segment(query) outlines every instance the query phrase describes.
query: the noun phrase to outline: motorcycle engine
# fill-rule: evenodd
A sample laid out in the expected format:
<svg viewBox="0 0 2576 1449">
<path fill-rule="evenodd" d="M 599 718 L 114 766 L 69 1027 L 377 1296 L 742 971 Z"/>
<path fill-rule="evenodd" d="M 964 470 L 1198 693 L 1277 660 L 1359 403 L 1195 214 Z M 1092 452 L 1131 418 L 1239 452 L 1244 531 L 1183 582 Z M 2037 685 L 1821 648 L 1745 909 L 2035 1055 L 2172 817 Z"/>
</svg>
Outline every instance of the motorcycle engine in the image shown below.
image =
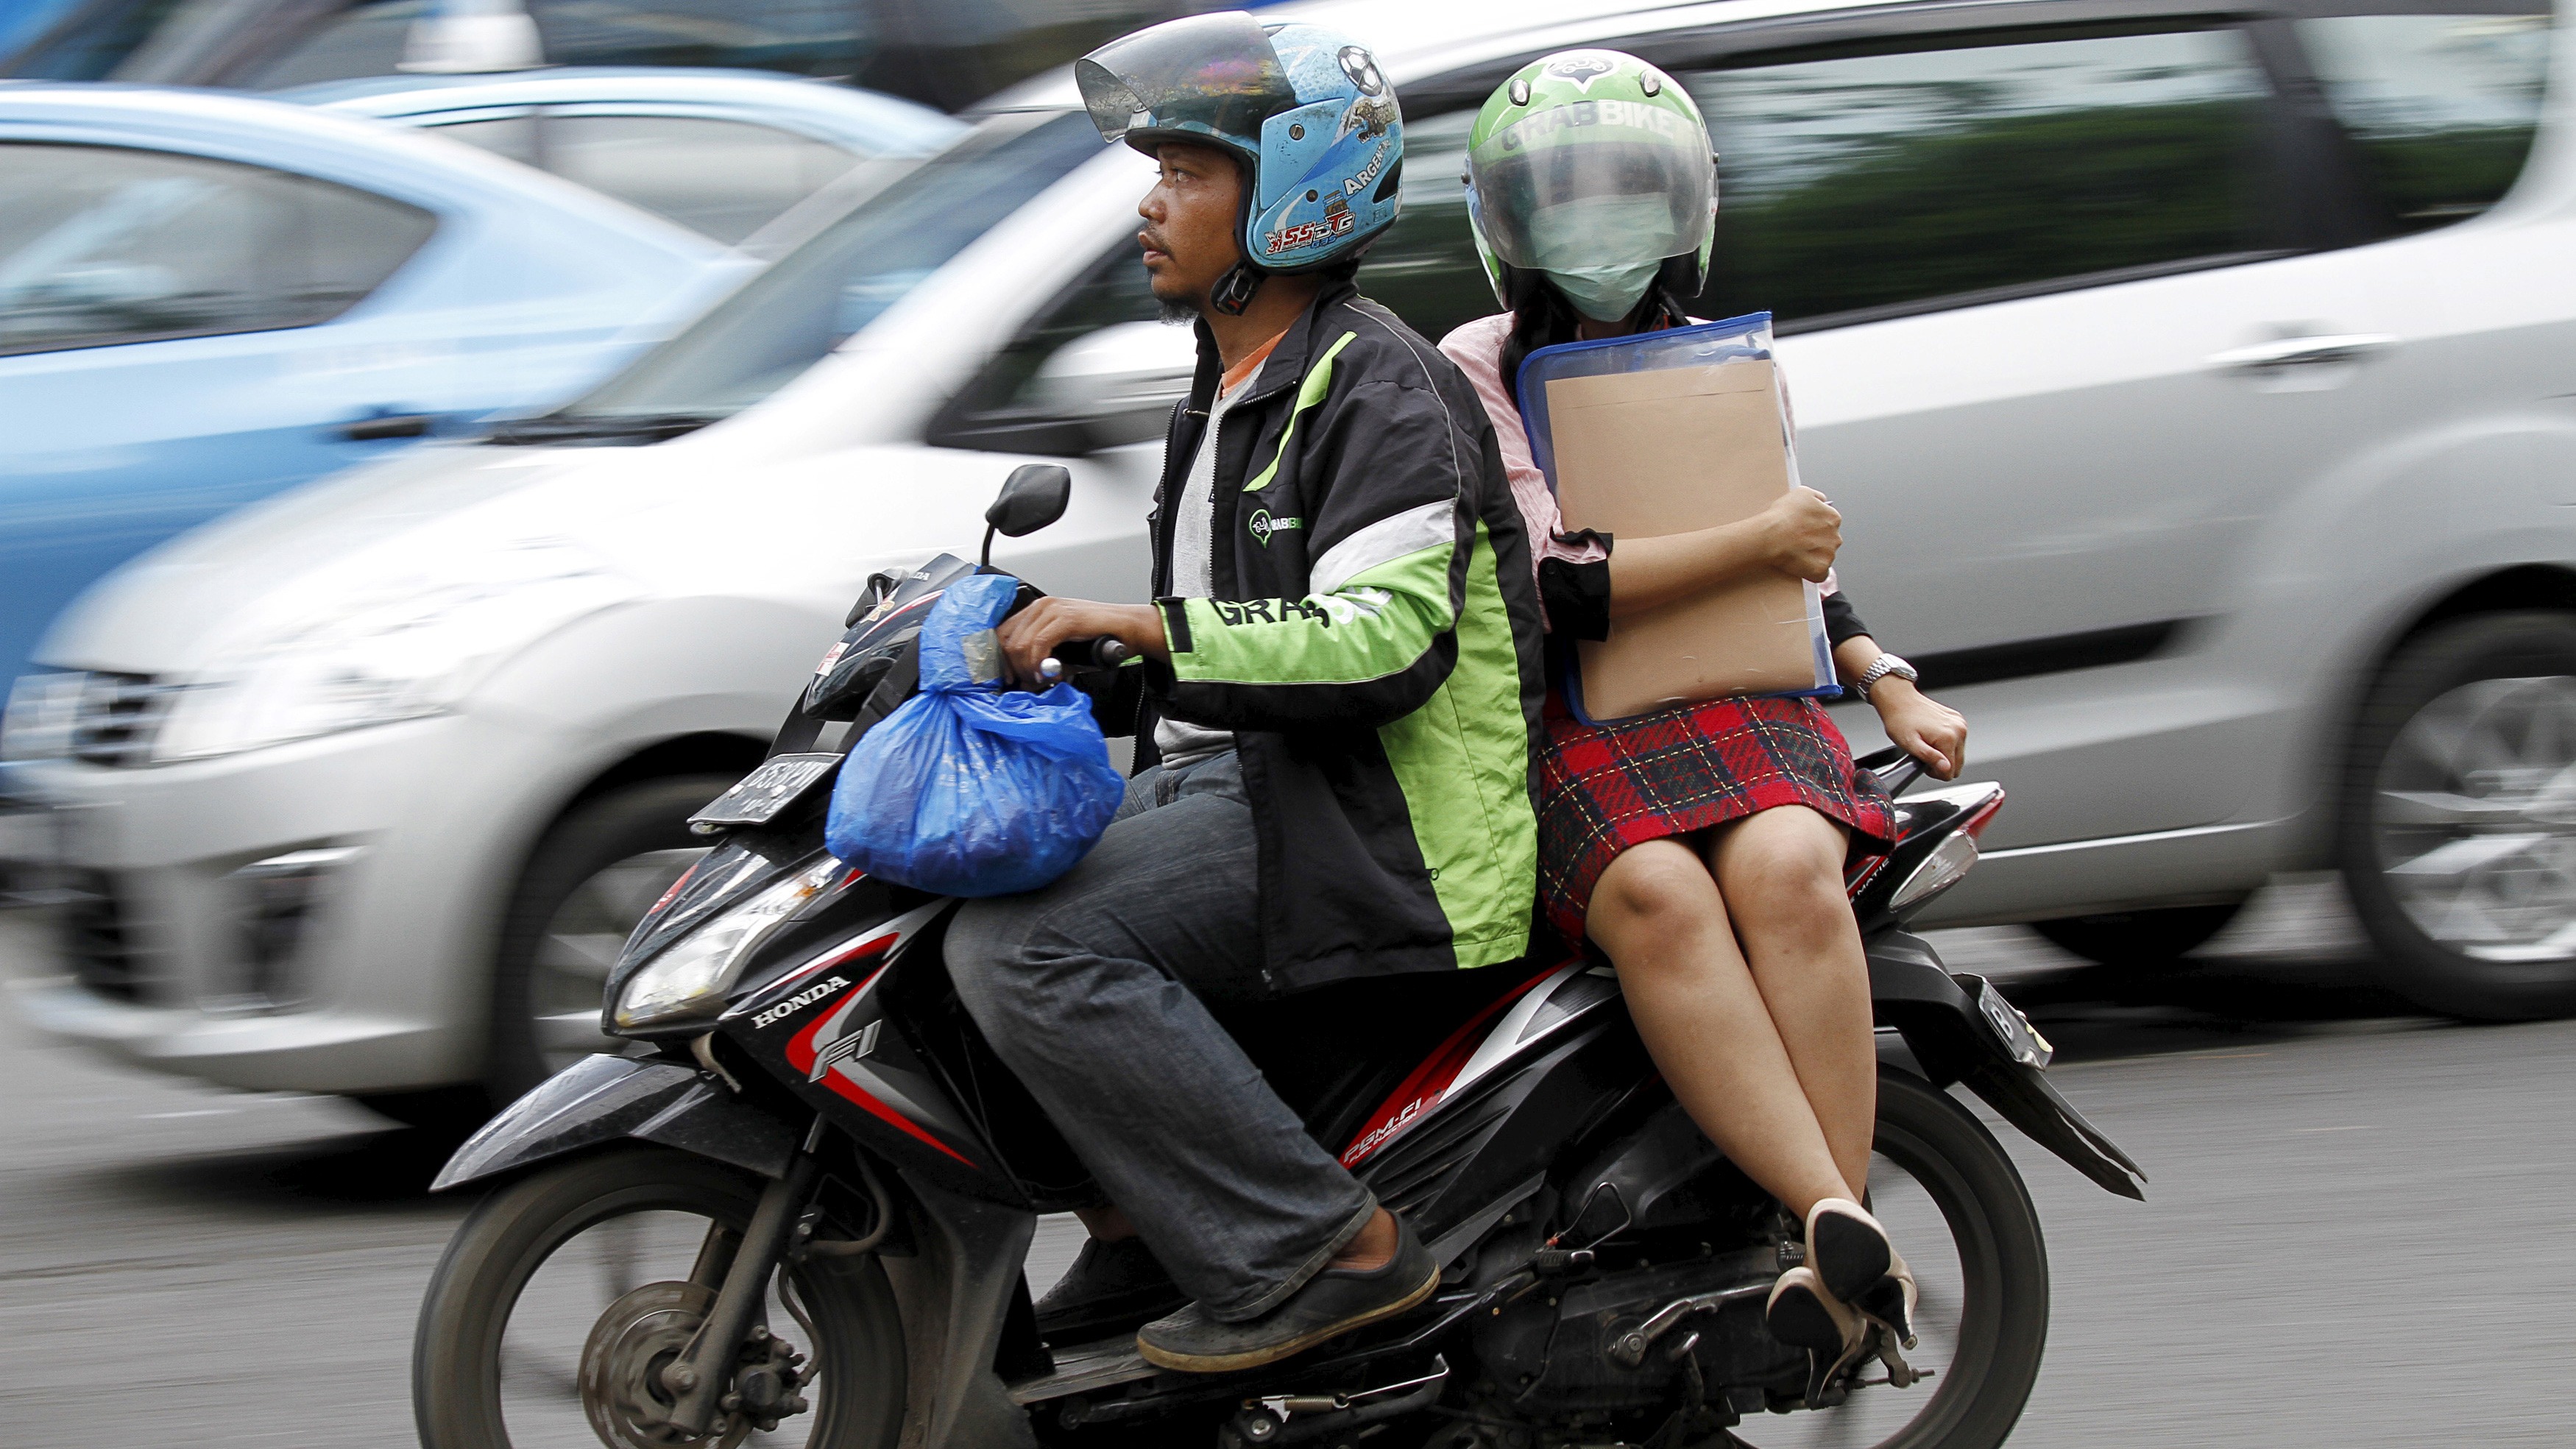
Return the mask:
<svg viewBox="0 0 2576 1449">
<path fill-rule="evenodd" d="M 1560 1283 L 1546 1283 L 1480 1322 L 1474 1334 L 1475 1356 L 1494 1399 L 1519 1415 L 1540 1418 L 1577 1418 L 1670 1407 L 1686 1392 L 1690 1363 L 1695 1361 L 1706 1398 L 1744 1412 L 1762 1409 L 1775 1393 L 1802 1391 L 1806 1354 L 1772 1339 L 1763 1321 L 1763 1297 L 1780 1270 L 1774 1250 L 1766 1246 L 1711 1253 L 1660 1264 L 1642 1264 Z M 1671 1303 L 1732 1288 L 1758 1288 L 1716 1309 L 1685 1315 L 1644 1344 L 1642 1357 L 1620 1347 Z"/>
</svg>

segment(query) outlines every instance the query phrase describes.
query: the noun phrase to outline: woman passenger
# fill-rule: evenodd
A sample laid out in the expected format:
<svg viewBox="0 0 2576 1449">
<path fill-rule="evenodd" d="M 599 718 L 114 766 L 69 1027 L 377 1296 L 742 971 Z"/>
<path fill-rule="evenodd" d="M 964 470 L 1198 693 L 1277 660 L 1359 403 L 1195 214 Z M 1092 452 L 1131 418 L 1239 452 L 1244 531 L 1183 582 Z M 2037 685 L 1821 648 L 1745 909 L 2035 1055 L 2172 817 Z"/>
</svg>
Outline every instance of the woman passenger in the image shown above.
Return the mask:
<svg viewBox="0 0 2576 1449">
<path fill-rule="evenodd" d="M 1569 942 L 1589 937 L 1613 961 L 1641 1037 L 1684 1108 L 1716 1145 L 1803 1222 L 1807 1261 L 1781 1275 L 1766 1308 L 1776 1337 L 1817 1351 L 1837 1373 L 1864 1348 L 1871 1320 L 1909 1339 L 1915 1283 L 1878 1221 L 1862 1207 L 1872 1147 L 1877 1067 L 1865 955 L 1842 883 L 1852 837 L 1883 845 L 1894 831 L 1892 805 L 1812 698 L 1741 698 L 1678 706 L 1629 720 L 1587 725 L 1551 691 L 1539 799 L 1542 908 Z M 1875 708 L 1888 735 L 1945 780 L 1959 773 L 1966 730 L 1962 717 L 1916 691 L 1911 668 L 1877 648 L 1833 583 L 1840 517 L 1819 492 L 1798 487 L 1752 520 L 1658 539 L 1568 534 L 1532 453 L 1510 382 L 1535 348 L 1686 324 L 1679 300 L 1700 291 L 1713 236 L 1716 181 L 1708 131 L 1689 95 L 1653 66 L 1617 51 L 1583 50 L 1547 57 L 1518 71 L 1487 101 L 1474 127 L 1468 164 L 1471 218 L 1504 313 L 1461 326 L 1440 344 L 1483 395 L 1533 544 L 1558 679 L 1572 638 L 1602 638 L 1613 621 L 1771 568 L 1824 583 L 1835 666 Z"/>
</svg>

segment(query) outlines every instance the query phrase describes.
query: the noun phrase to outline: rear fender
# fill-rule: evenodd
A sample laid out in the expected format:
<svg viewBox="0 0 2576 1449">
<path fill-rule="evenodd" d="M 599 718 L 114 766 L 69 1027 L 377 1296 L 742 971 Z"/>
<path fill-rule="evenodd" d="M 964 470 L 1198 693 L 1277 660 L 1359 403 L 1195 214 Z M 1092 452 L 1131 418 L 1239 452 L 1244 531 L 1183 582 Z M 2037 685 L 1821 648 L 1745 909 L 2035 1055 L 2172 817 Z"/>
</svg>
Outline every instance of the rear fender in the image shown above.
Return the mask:
<svg viewBox="0 0 2576 1449">
<path fill-rule="evenodd" d="M 1926 1078 L 1937 1087 L 1963 1083 L 2008 1121 L 2098 1185 L 2118 1195 L 2143 1200 L 2144 1171 L 2058 1093 L 2043 1071 L 2047 1047 L 1991 984 L 1976 976 L 1953 976 L 1927 941 L 1903 931 L 1889 931 L 1868 939 L 1867 952 L 1874 1011 L 1878 1025 L 1895 1028 Z"/>
<path fill-rule="evenodd" d="M 794 1129 L 771 1113 L 743 1103 L 697 1070 L 667 1062 L 594 1055 L 557 1074 L 513 1103 L 460 1147 L 430 1186 L 434 1192 L 490 1178 L 541 1162 L 631 1139 L 659 1143 L 774 1178 L 783 1176 L 797 1145 Z"/>
</svg>

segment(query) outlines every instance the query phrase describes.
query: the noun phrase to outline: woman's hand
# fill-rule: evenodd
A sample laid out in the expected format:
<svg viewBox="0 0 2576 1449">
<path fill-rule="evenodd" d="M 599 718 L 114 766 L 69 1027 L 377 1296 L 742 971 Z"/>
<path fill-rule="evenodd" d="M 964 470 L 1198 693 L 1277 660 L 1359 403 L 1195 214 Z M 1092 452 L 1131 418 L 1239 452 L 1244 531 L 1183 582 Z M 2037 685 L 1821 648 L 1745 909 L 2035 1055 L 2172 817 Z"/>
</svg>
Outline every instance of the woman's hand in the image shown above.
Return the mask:
<svg viewBox="0 0 2576 1449">
<path fill-rule="evenodd" d="M 1822 582 L 1832 567 L 1841 543 L 1839 512 L 1816 489 L 1794 487 L 1758 516 L 1770 562 L 1776 567 L 1806 580 Z"/>
<path fill-rule="evenodd" d="M 1963 715 L 1921 694 L 1911 682 L 1891 675 L 1871 685 L 1868 700 L 1877 711 L 1889 740 L 1923 763 L 1928 773 L 1941 780 L 1956 779 L 1963 768 L 1967 726 Z"/>
</svg>

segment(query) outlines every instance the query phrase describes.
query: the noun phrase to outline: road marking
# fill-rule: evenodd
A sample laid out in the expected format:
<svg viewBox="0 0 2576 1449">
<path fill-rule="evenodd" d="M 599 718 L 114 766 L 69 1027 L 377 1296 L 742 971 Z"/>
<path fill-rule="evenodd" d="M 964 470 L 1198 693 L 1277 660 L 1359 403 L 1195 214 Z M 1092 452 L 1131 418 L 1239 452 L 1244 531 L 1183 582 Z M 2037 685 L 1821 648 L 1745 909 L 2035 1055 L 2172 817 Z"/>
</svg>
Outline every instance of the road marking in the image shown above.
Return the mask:
<svg viewBox="0 0 2576 1449">
<path fill-rule="evenodd" d="M 232 1114 L 239 1109 L 227 1107 L 225 1108 L 199 1109 L 145 1114 L 141 1114 L 141 1120 L 158 1120 Z"/>
</svg>

